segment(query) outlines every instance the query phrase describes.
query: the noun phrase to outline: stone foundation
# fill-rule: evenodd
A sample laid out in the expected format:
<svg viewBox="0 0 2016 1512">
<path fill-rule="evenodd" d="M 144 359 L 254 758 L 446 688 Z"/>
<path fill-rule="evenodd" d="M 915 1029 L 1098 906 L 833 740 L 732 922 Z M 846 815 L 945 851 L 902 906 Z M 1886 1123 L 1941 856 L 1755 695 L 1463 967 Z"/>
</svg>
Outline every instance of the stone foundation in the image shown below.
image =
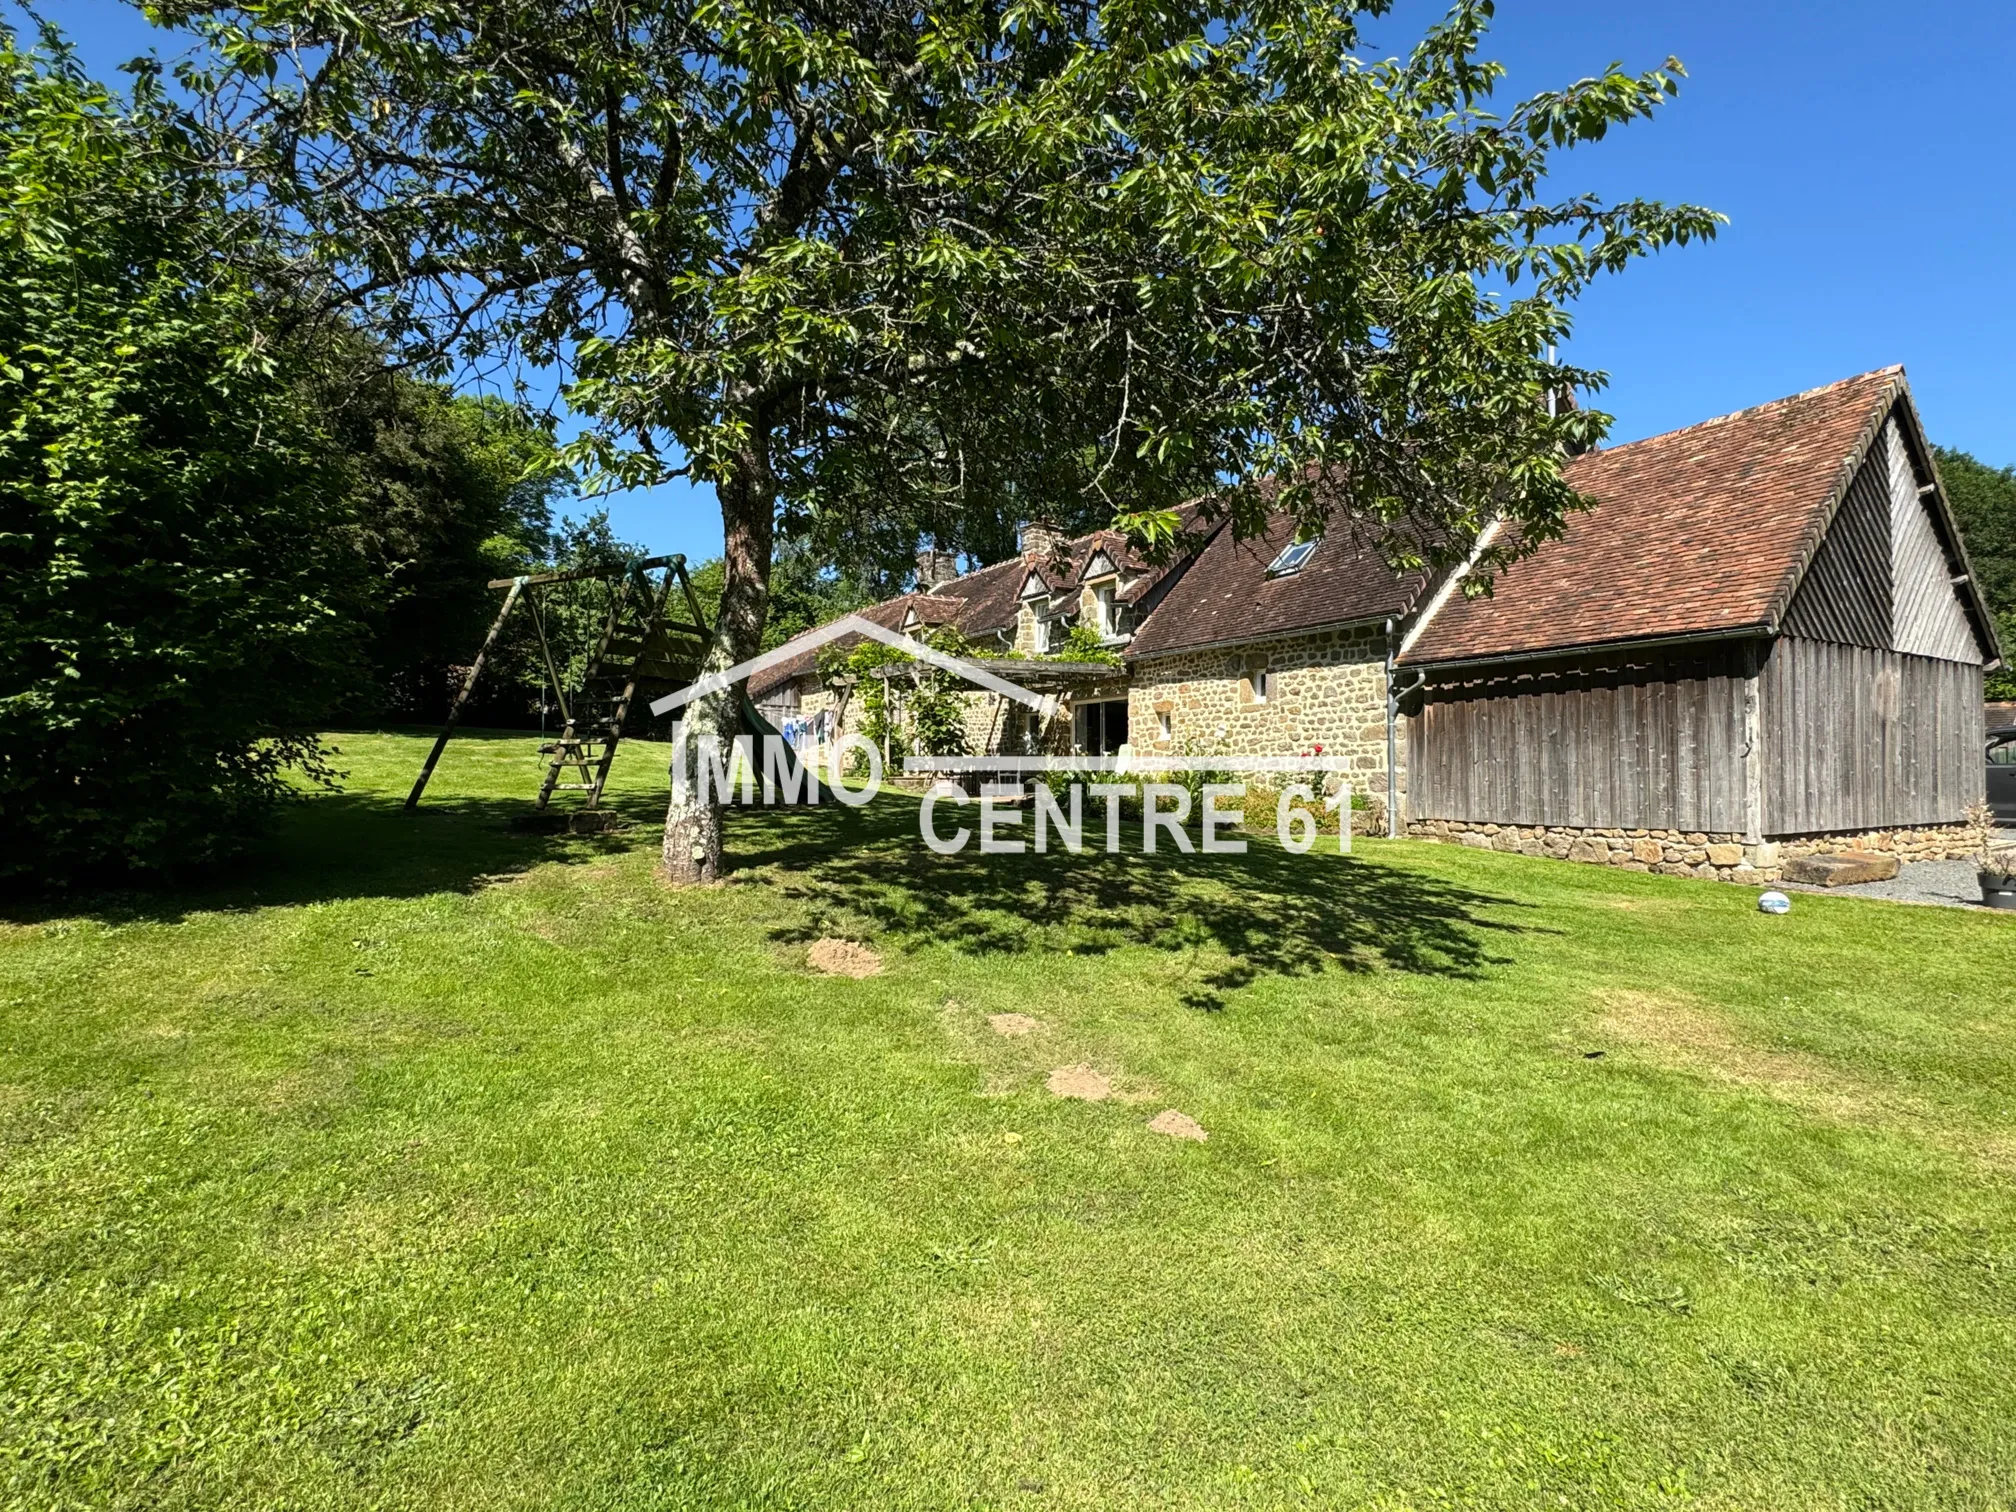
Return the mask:
<svg viewBox="0 0 2016 1512">
<path fill-rule="evenodd" d="M 1784 862 L 1798 856 L 1837 852 L 1868 851 L 1894 855 L 1905 862 L 1971 856 L 1981 845 L 1977 831 L 1965 824 L 1818 836 L 1746 845 L 1739 835 L 1638 829 L 1593 829 L 1500 825 L 1467 821 L 1432 820 L 1409 822 L 1410 836 L 1510 853 L 1614 866 L 1622 870 L 1758 885 L 1778 880 Z"/>
<path fill-rule="evenodd" d="M 1986 837 L 1967 824 L 1871 831 L 1849 835 L 1840 834 L 1781 840 L 1778 844 L 1781 860 L 1817 854 L 1868 851 L 1896 856 L 1902 862 L 1969 858 L 1981 851 Z"/>
</svg>

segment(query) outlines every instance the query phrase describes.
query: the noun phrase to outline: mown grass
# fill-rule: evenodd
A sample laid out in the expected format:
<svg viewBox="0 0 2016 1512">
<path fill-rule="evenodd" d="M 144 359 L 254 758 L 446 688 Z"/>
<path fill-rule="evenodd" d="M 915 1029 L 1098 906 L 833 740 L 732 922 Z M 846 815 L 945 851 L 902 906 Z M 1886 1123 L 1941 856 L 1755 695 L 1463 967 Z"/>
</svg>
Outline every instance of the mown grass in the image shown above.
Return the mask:
<svg viewBox="0 0 2016 1512">
<path fill-rule="evenodd" d="M 525 738 L 477 736 L 452 745 L 424 815 L 399 814 L 423 739 L 340 736 L 351 789 L 304 804 L 263 857 L 203 889 L 18 906 L 0 932 L 0 1483 L 15 1506 L 604 1508 L 2003 1507 L 2016 1498 L 2015 920 L 1814 896 L 1770 919 L 1744 890 L 1424 845 L 1361 843 L 1356 857 L 935 859 L 915 841 L 913 803 L 735 817 L 733 883 L 674 895 L 652 881 L 660 773 L 644 749 L 618 764 L 635 831 L 588 840 L 513 833 L 535 779 Z M 887 969 L 860 982 L 808 972 L 805 945 L 827 935 L 872 943 Z M 1095 1105 L 1051 1097 L 1047 1071 L 1083 1062 L 1111 1076 L 1123 1096 Z M 1147 1132 L 1164 1107 L 1202 1121 L 1205 1145 Z M 1035 1035 L 1001 1039 L 984 1022 L 1001 1011 L 1039 1018 Z"/>
</svg>

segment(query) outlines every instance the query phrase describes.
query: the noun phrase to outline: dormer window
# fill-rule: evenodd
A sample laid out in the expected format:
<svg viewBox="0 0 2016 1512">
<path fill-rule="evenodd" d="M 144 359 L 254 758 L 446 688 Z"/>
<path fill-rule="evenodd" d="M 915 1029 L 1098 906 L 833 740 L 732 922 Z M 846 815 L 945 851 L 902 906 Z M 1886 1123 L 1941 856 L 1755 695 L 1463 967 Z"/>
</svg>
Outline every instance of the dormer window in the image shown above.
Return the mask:
<svg viewBox="0 0 2016 1512">
<path fill-rule="evenodd" d="M 1280 553 L 1269 567 L 1267 573 L 1270 578 L 1291 575 L 1301 570 L 1309 560 L 1321 542 L 1321 536 L 1305 540 L 1291 541 Z"/>
<path fill-rule="evenodd" d="M 1114 637 L 1118 632 L 1116 605 L 1116 586 L 1110 582 L 1094 588 L 1098 632 L 1102 639 Z"/>
</svg>

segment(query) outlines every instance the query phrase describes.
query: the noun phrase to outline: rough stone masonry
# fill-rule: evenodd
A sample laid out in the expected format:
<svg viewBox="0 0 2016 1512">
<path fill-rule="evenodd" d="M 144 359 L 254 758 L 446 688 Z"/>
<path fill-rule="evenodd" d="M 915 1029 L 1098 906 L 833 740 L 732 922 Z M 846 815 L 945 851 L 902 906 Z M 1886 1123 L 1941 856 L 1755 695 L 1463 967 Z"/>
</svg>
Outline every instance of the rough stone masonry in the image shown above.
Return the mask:
<svg viewBox="0 0 2016 1512">
<path fill-rule="evenodd" d="M 1539 826 L 1512 826 L 1433 819 L 1408 824 L 1409 835 L 1475 848 L 1609 866 L 1625 870 L 1756 885 L 1780 880 L 1786 863 L 1796 858 L 1826 853 L 1873 852 L 1895 857 L 1901 861 L 1953 859 L 1973 854 L 1980 847 L 1980 836 L 1967 824 L 1870 831 L 1746 845 L 1740 835 L 1648 829 L 1585 829 Z"/>
</svg>

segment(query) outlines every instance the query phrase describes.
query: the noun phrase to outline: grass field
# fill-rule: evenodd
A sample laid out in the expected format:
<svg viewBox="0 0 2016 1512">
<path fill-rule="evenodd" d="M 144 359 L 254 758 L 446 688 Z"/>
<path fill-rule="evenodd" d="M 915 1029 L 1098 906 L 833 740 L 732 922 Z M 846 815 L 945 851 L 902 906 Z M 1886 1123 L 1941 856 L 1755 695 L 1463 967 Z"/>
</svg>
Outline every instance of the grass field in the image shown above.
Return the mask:
<svg viewBox="0 0 2016 1512">
<path fill-rule="evenodd" d="M 1812 896 L 1772 919 L 1746 890 L 1418 844 L 1361 843 L 1356 856 L 932 858 L 916 840 L 914 802 L 733 818 L 731 884 L 674 895 L 652 881 L 662 769 L 640 748 L 618 766 L 636 830 L 572 841 L 512 833 L 536 779 L 525 737 L 458 740 L 421 817 L 398 812 L 425 742 L 409 735 L 338 736 L 350 788 L 303 804 L 261 858 L 207 888 L 15 909 L 0 926 L 0 1500 L 17 1507 L 860 1508 L 2007 1507 L 2016 1484 L 2016 919 Z M 809 971 L 807 944 L 826 937 L 870 944 L 886 966 L 862 981 Z M 1101 1103 L 1052 1096 L 1048 1073 L 1085 1064 L 1113 1083 Z M 1206 1144 L 1148 1131 L 1166 1108 L 1197 1119 Z M 1034 1017 L 1036 1032 L 1003 1038 L 988 1015 Z"/>
</svg>

